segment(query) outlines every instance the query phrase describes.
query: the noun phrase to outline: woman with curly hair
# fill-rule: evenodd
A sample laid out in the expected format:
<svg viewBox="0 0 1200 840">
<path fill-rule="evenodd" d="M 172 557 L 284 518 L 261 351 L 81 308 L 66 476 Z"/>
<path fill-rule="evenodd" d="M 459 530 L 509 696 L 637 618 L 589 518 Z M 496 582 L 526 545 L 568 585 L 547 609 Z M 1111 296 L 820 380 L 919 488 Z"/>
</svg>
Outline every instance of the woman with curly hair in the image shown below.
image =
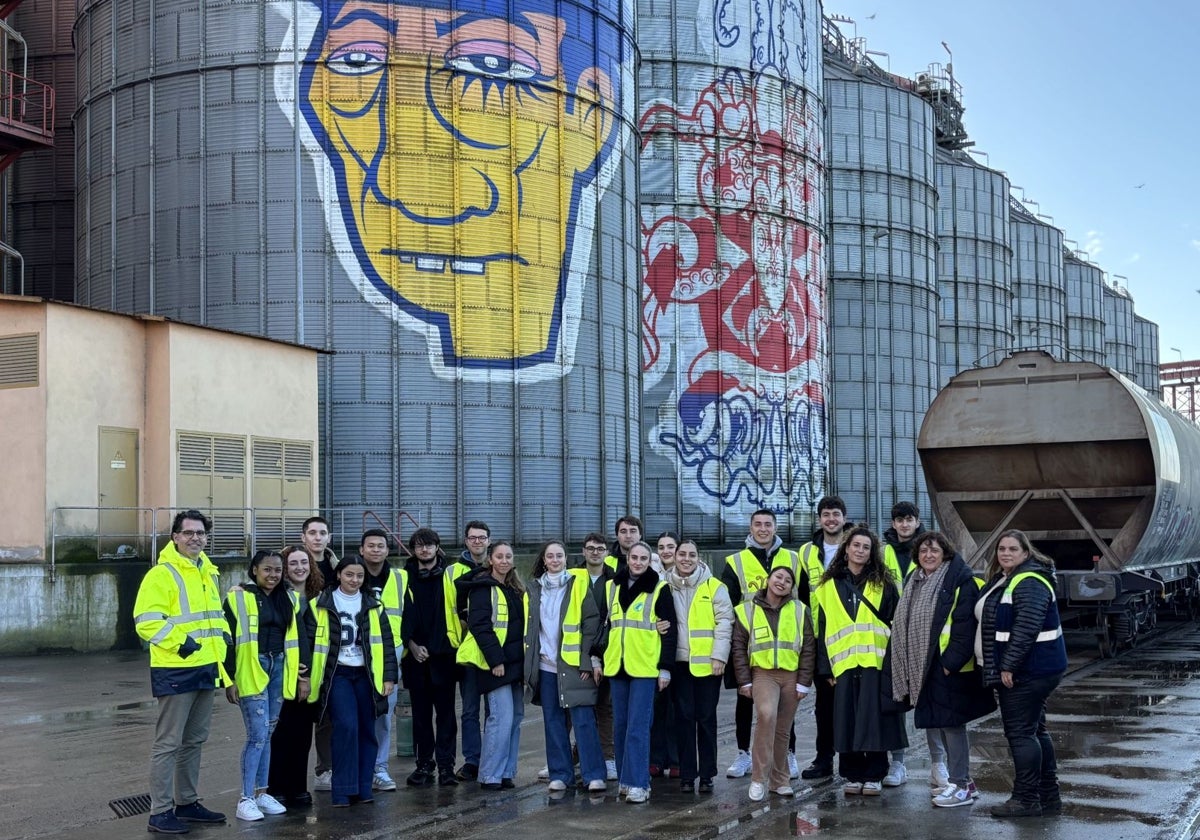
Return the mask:
<svg viewBox="0 0 1200 840">
<path fill-rule="evenodd" d="M 891 681 L 884 673 L 884 661 L 890 637 L 890 628 L 899 598 L 898 583 L 884 565 L 878 537 L 867 526 L 859 524 L 847 533 L 813 595 L 817 646 L 817 675 L 834 687 L 834 748 L 839 754 L 839 770 L 845 779 L 844 794 L 880 796 L 883 778 L 888 770 L 888 751 L 908 747 L 901 708 L 884 703 L 884 696 L 891 697 Z"/>
</svg>

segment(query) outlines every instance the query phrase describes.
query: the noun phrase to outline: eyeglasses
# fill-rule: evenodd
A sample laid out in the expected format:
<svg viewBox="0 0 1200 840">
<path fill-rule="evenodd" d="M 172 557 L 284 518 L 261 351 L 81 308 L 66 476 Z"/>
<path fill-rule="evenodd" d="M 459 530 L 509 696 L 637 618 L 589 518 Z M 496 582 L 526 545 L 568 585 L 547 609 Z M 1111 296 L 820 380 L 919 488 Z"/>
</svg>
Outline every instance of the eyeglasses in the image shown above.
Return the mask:
<svg viewBox="0 0 1200 840">
<path fill-rule="evenodd" d="M 206 535 L 206 531 L 202 530 L 181 530 L 183 531 L 177 532 L 187 539 L 196 538 L 204 538 Z"/>
<path fill-rule="evenodd" d="M 485 541 L 489 538 L 487 535 L 482 535 L 480 536 L 469 536 L 465 539 L 470 542 Z"/>
<path fill-rule="evenodd" d="M 608 550 L 606 546 L 599 546 L 585 545 L 584 548 L 585 551 L 596 552 Z"/>
</svg>

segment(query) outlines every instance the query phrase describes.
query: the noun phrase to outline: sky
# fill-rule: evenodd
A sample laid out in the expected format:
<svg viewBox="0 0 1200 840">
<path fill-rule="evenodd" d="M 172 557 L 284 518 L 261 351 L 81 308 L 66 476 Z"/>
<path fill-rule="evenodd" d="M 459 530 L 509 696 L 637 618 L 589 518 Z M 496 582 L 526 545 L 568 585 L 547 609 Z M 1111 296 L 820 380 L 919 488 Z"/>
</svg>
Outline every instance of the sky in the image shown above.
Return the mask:
<svg viewBox="0 0 1200 840">
<path fill-rule="evenodd" d="M 954 77 L 963 87 L 964 123 L 981 163 L 1004 172 L 1036 213 L 1044 213 L 1109 277 L 1129 289 L 1138 315 L 1160 325 L 1160 362 L 1200 359 L 1200 120 L 1200 97 L 1195 58 L 1195 38 L 1200 29 L 1200 4 L 1190 0 L 1151 0 L 1138 4 L 1101 0 L 1009 0 L 1005 3 L 960 0 L 824 0 L 824 14 L 851 18 L 855 24 L 840 24 L 844 34 L 866 38 L 865 49 L 888 54 L 871 56 L 885 70 L 912 78 L 931 63 L 951 60 L 942 42 L 952 50 Z"/>
</svg>

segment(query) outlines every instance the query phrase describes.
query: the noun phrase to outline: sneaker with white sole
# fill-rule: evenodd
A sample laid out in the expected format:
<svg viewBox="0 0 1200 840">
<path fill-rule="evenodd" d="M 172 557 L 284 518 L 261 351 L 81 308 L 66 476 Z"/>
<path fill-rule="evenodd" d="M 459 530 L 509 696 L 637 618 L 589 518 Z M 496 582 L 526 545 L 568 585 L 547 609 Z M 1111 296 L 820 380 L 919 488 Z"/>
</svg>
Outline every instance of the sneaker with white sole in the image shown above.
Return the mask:
<svg viewBox="0 0 1200 840">
<path fill-rule="evenodd" d="M 907 779 L 906 766 L 902 763 L 894 761 L 890 763 L 888 772 L 882 780 L 882 785 L 888 787 L 897 787 L 906 783 Z"/>
<path fill-rule="evenodd" d="M 605 761 L 606 773 L 606 781 L 617 781 L 619 777 L 615 761 L 611 759 Z"/>
<path fill-rule="evenodd" d="M 765 798 L 766 792 L 766 786 L 762 783 L 752 781 L 750 784 L 748 794 L 751 801 L 759 802 Z"/>
<path fill-rule="evenodd" d="M 944 762 L 937 762 L 931 765 L 930 776 L 930 785 L 932 790 L 941 791 L 949 784 L 948 768 Z"/>
<path fill-rule="evenodd" d="M 332 787 L 332 771 L 329 770 L 315 775 L 313 789 L 319 791 L 331 791 Z"/>
<path fill-rule="evenodd" d="M 549 782 L 548 789 L 552 792 L 560 792 L 566 790 L 567 786 L 562 780 L 554 780 Z"/>
<path fill-rule="evenodd" d="M 789 775 L 789 779 L 798 779 L 800 773 L 797 760 L 794 752 L 789 751 L 787 754 L 787 762 Z"/>
<path fill-rule="evenodd" d="M 862 795 L 867 796 L 878 796 L 881 794 L 883 787 L 882 783 L 877 781 L 864 782 L 862 786 Z"/>
<path fill-rule="evenodd" d="M 605 781 L 600 779 L 595 779 L 588 783 L 588 791 L 592 793 L 602 793 L 607 791 L 607 786 Z"/>
<path fill-rule="evenodd" d="M 937 807 L 945 808 L 949 808 L 972 805 L 974 800 L 968 787 L 960 787 L 954 784 L 950 784 L 944 791 L 932 800 L 932 804 Z"/>
<path fill-rule="evenodd" d="M 861 795 L 863 792 L 863 783 L 859 782 L 846 782 L 843 787 L 843 793 L 846 795 Z"/>
<path fill-rule="evenodd" d="M 240 797 L 236 811 L 236 818 L 245 821 L 260 821 L 264 819 L 264 815 L 254 799 L 249 797 Z"/>
<path fill-rule="evenodd" d="M 739 750 L 738 754 L 734 761 L 729 767 L 726 772 L 726 778 L 740 778 L 744 777 L 751 771 L 752 761 L 749 751 Z"/>
<path fill-rule="evenodd" d="M 538 780 L 544 781 L 549 779 L 549 772 L 548 765 L 543 767 L 538 771 L 537 776 Z"/>
<path fill-rule="evenodd" d="M 773 789 L 773 793 L 780 796 L 791 797 L 795 795 L 794 789 L 789 785 L 782 785 Z"/>
<path fill-rule="evenodd" d="M 386 766 L 376 766 L 373 776 L 372 789 L 378 791 L 395 791 L 397 787 L 396 782 L 391 778 Z"/>
<path fill-rule="evenodd" d="M 265 792 L 261 792 L 255 798 L 255 803 L 263 814 L 272 815 L 279 815 L 284 814 L 288 811 L 285 806 L 272 796 Z"/>
<path fill-rule="evenodd" d="M 641 804 L 647 802 L 650 797 L 650 792 L 648 789 L 639 787 L 630 787 L 626 796 L 626 801 L 631 804 Z"/>
<path fill-rule="evenodd" d="M 977 787 L 975 782 L 972 780 L 968 782 L 967 789 L 971 795 L 972 799 L 976 800 L 980 797 L 980 793 Z"/>
</svg>

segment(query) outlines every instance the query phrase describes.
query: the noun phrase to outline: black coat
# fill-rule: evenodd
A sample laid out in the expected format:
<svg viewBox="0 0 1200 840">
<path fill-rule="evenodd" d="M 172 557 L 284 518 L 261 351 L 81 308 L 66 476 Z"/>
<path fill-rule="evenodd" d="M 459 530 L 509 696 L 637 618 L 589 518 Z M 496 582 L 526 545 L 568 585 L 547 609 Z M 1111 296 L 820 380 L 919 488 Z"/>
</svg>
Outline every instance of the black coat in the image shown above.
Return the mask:
<svg viewBox="0 0 1200 840">
<path fill-rule="evenodd" d="M 500 583 L 488 569 L 480 569 L 470 575 L 459 591 L 466 594 L 468 606 L 467 617 L 468 630 L 474 637 L 489 668 L 477 670 L 477 683 L 481 695 L 511 683 L 523 683 L 525 612 L 523 593 Z M 492 593 L 496 588 L 506 600 L 508 608 L 508 629 L 502 646 L 493 626 L 492 605 Z M 490 669 L 504 664 L 504 676 L 495 676 Z"/>
<path fill-rule="evenodd" d="M 915 705 L 914 723 L 917 728 L 939 728 L 960 726 L 992 712 L 996 707 L 993 691 L 983 688 L 980 668 L 963 671 L 964 667 L 973 662 L 976 624 L 974 609 L 980 591 L 972 571 L 957 553 L 950 561 L 937 599 L 927 647 L 926 672 L 920 695 Z M 939 651 L 939 636 L 953 608 L 950 640 L 944 653 Z"/>
<path fill-rule="evenodd" d="M 316 608 L 308 610 L 304 615 L 305 629 L 309 639 L 316 639 L 317 609 L 325 609 L 329 614 L 329 650 L 321 685 L 312 687 L 313 692 L 319 692 L 319 706 L 321 718 L 325 716 L 329 700 L 329 693 L 333 677 L 337 667 L 342 635 L 340 618 L 333 600 L 334 586 L 326 589 L 316 598 Z M 398 665 L 395 654 L 395 645 L 389 621 L 380 613 L 380 625 L 384 655 L 383 670 L 383 680 L 395 684 L 398 680 Z M 356 618 L 358 637 L 367 641 L 370 637 L 369 612 L 374 609 L 382 611 L 380 603 L 368 592 L 362 592 L 361 608 Z M 372 695 L 374 703 L 375 716 L 379 717 L 387 713 L 388 702 L 387 697 L 377 693 L 372 683 Z M 366 642 L 362 645 L 366 668 L 369 673 L 372 662 L 372 652 L 370 643 Z"/>
</svg>

